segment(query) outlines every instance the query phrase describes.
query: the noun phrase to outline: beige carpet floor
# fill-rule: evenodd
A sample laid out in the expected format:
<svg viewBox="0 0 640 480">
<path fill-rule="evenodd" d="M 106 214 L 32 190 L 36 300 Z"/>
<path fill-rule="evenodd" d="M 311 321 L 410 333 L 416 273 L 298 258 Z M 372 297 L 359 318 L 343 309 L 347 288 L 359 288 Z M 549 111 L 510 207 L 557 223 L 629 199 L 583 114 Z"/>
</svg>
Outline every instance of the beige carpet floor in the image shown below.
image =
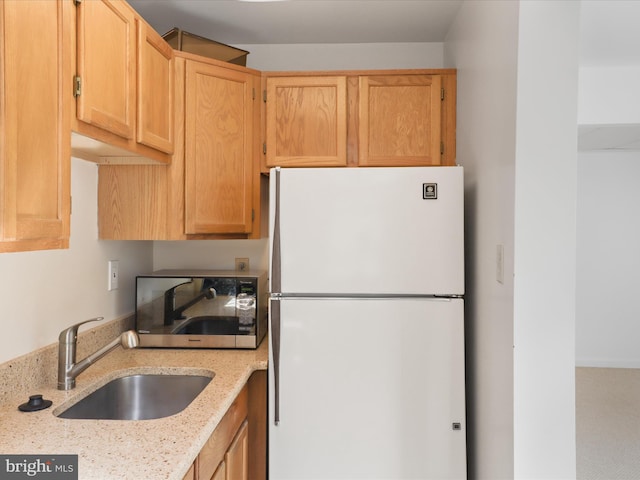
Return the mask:
<svg viewBox="0 0 640 480">
<path fill-rule="evenodd" d="M 640 369 L 598 368 L 577 367 L 576 372 L 576 420 L 577 442 L 577 480 L 640 480 Z"/>
</svg>

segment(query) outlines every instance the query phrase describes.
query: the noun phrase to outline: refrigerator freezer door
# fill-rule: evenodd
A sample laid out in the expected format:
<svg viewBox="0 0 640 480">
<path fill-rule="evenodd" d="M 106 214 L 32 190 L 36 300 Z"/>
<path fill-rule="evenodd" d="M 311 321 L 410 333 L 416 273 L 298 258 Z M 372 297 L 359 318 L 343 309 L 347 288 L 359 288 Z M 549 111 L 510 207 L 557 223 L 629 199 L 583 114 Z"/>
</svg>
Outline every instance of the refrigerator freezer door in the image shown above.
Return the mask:
<svg viewBox="0 0 640 480">
<path fill-rule="evenodd" d="M 464 294 L 463 227 L 463 167 L 408 167 L 404 168 L 281 169 L 278 190 L 276 186 L 277 175 L 271 172 L 271 242 L 273 237 L 275 206 L 279 205 L 282 293 L 379 294 L 417 294 L 460 295 Z M 276 203 L 277 191 L 280 197 Z"/>
<path fill-rule="evenodd" d="M 463 303 L 461 299 L 288 299 L 275 300 L 281 304 L 280 385 L 280 422 L 274 425 L 274 380 L 271 362 L 269 377 L 269 476 L 270 480 L 343 479 L 390 480 L 413 479 L 466 479 Z"/>
</svg>

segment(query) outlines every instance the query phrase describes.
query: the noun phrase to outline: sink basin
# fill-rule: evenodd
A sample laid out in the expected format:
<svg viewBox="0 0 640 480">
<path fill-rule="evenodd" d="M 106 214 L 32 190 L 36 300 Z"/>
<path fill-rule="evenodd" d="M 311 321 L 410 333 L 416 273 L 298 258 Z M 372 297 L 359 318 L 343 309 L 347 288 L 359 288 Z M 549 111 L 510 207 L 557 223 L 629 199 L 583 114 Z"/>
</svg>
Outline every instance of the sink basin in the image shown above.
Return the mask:
<svg viewBox="0 0 640 480">
<path fill-rule="evenodd" d="M 217 316 L 200 316 L 193 317 L 183 323 L 172 332 L 175 334 L 200 335 L 236 335 L 239 331 L 239 321 L 237 317 Z"/>
<path fill-rule="evenodd" d="M 58 417 L 68 419 L 141 420 L 161 418 L 176 414 L 185 409 L 210 382 L 211 377 L 196 375 L 175 375 L 137 374 L 122 377 L 112 380 L 58 415 Z"/>
</svg>

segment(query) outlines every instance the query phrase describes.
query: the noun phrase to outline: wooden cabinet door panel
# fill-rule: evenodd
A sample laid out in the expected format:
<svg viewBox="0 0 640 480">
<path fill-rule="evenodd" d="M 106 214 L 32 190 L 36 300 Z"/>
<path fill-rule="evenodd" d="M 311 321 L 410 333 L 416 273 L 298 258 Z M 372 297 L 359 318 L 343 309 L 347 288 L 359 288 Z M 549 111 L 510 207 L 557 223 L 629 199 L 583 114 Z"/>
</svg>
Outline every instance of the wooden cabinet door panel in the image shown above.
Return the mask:
<svg viewBox="0 0 640 480">
<path fill-rule="evenodd" d="M 248 422 L 245 420 L 225 455 L 226 471 L 226 480 L 248 480 L 248 459 L 249 451 L 248 428 Z"/>
<path fill-rule="evenodd" d="M 137 102 L 137 141 L 151 147 L 167 153 L 173 153 L 174 123 L 173 119 L 174 99 L 173 71 L 174 67 L 174 57 L 172 48 L 152 29 L 143 20 L 137 19 L 137 89 L 138 93 Z"/>
<path fill-rule="evenodd" d="M 247 418 L 248 402 L 248 389 L 244 388 L 230 407 L 209 439 L 201 451 L 197 459 L 198 471 L 198 475 L 199 479 L 210 479 L 223 461 L 228 450 L 236 434 Z"/>
<path fill-rule="evenodd" d="M 135 104 L 135 21 L 134 12 L 123 2 L 112 0 L 93 0 L 81 2 L 77 8 L 77 69 L 82 82 L 82 92 L 77 101 L 77 118 L 82 121 L 91 124 L 128 139 L 134 138 Z"/>
<path fill-rule="evenodd" d="M 190 468 L 183 478 L 182 480 L 197 480 L 195 477 L 195 464 L 192 464 Z"/>
<path fill-rule="evenodd" d="M 218 467 L 213 475 L 210 480 L 226 480 L 227 478 L 227 471 L 225 462 L 223 461 Z"/>
<path fill-rule="evenodd" d="M 187 62 L 186 72 L 185 163 L 185 230 L 186 234 L 229 233 L 251 233 L 252 199 L 252 158 L 251 153 L 253 128 L 253 81 L 250 74 L 197 62 Z"/>
<path fill-rule="evenodd" d="M 440 165 L 441 137 L 441 78 L 437 75 L 391 75 L 387 76 L 360 76 L 359 95 L 359 166 L 393 166 Z"/>
<path fill-rule="evenodd" d="M 68 247 L 70 203 L 70 91 L 67 83 L 70 66 L 69 16 L 66 3 L 47 0 L 22 1 L 11 0 L 0 3 L 0 150 L 0 251 L 16 251 Z"/>
<path fill-rule="evenodd" d="M 339 76 L 335 77 L 267 77 L 266 135 L 267 143 L 266 163 L 268 167 L 279 166 L 345 166 L 347 162 L 347 118 L 346 77 Z"/>
</svg>

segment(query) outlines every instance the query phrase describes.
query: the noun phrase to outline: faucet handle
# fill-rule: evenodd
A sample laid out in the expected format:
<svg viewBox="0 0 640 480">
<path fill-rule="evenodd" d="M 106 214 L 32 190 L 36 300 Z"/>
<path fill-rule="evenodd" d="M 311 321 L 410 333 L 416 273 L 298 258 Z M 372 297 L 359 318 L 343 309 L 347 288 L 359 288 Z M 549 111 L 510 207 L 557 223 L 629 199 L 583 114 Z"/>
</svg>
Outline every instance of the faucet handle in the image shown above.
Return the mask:
<svg viewBox="0 0 640 480">
<path fill-rule="evenodd" d="M 59 341 L 65 343 L 71 343 L 75 342 L 75 339 L 77 335 L 78 330 L 80 326 L 89 322 L 100 321 L 104 319 L 104 317 L 96 317 L 78 323 L 71 326 L 65 329 L 60 333 L 59 337 Z"/>
</svg>

